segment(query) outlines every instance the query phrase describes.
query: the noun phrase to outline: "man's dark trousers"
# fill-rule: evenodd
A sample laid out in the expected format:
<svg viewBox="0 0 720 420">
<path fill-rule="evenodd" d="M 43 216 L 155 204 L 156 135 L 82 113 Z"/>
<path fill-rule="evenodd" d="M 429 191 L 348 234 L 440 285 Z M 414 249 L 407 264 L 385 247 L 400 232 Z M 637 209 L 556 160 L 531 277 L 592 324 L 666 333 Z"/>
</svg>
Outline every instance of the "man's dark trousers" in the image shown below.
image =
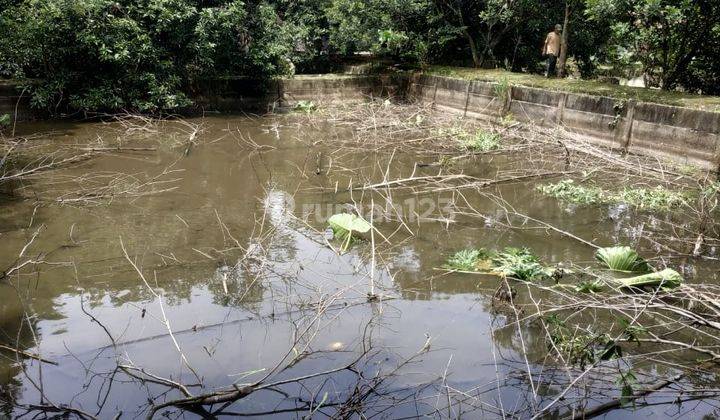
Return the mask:
<svg viewBox="0 0 720 420">
<path fill-rule="evenodd" d="M 552 54 L 548 54 L 547 59 L 548 57 L 547 70 L 547 77 L 554 77 L 556 73 L 557 56 L 556 56 Z"/>
</svg>

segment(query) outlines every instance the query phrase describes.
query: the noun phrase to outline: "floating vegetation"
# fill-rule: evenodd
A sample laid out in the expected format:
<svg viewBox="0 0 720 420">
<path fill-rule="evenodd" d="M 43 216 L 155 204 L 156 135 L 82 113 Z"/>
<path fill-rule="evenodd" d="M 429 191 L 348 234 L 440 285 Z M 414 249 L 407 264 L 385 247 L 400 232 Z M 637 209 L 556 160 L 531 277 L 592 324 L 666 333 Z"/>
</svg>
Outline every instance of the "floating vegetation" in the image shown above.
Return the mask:
<svg viewBox="0 0 720 420">
<path fill-rule="evenodd" d="M 618 202 L 623 202 L 642 209 L 659 210 L 676 208 L 688 202 L 688 195 L 682 192 L 672 191 L 660 186 L 651 189 L 639 188 L 635 189 L 627 188 L 618 194 L 613 201 Z"/>
<path fill-rule="evenodd" d="M 369 232 L 372 227 L 367 221 L 357 215 L 344 213 L 334 215 L 329 218 L 328 222 L 335 238 L 342 241 L 340 252 L 346 252 L 353 243 L 359 239 L 358 234 L 363 234 Z"/>
<path fill-rule="evenodd" d="M 461 141 L 462 146 L 467 149 L 474 152 L 487 152 L 499 149 L 500 147 L 501 136 L 499 134 L 483 130 L 478 130 L 475 134 Z"/>
<path fill-rule="evenodd" d="M 299 112 L 310 113 L 316 110 L 317 110 L 317 105 L 312 101 L 305 100 L 301 100 L 296 103 L 294 110 Z"/>
<path fill-rule="evenodd" d="M 542 193 L 553 197 L 562 200 L 577 204 L 601 204 L 604 200 L 602 190 L 596 187 L 588 187 L 576 185 L 572 179 L 566 179 L 553 184 L 540 185 L 536 188 Z"/>
<path fill-rule="evenodd" d="M 550 347 L 555 349 L 566 358 L 570 365 L 579 365 L 584 369 L 586 365 L 604 361 L 617 359 L 623 357 L 623 350 L 620 344 L 607 332 L 595 332 L 590 328 L 584 329 L 572 328 L 563 320 L 555 314 L 551 314 L 544 319 L 552 343 Z M 635 325 L 630 321 L 624 318 L 617 318 L 617 323 L 622 329 L 617 336 L 624 341 L 640 343 L 639 336 L 646 334 L 648 330 L 641 326 Z M 632 372 L 626 371 L 627 376 L 632 376 Z M 625 381 L 631 378 L 621 378 Z"/>
<path fill-rule="evenodd" d="M 566 179 L 553 184 L 547 184 L 536 187 L 541 193 L 562 200 L 577 204 L 613 204 L 624 203 L 641 209 L 654 210 L 670 210 L 688 203 L 689 196 L 686 192 L 673 191 L 661 186 L 653 188 L 627 188 L 618 192 L 607 191 L 595 186 L 586 186 L 578 185 L 571 179 Z"/>
<path fill-rule="evenodd" d="M 649 264 L 639 256 L 637 252 L 631 248 L 626 246 L 617 246 L 613 247 L 600 248 L 595 255 L 596 259 L 604 264 L 608 268 L 615 271 L 630 272 L 639 272 L 643 273 L 651 271 Z"/>
<path fill-rule="evenodd" d="M 575 291 L 581 293 L 597 293 L 603 291 L 603 282 L 595 280 L 597 281 L 585 281 L 581 282 L 575 286 Z"/>
<path fill-rule="evenodd" d="M 614 281 L 623 287 L 642 288 L 650 287 L 654 288 L 658 287 L 667 290 L 676 288 L 682 285 L 683 281 L 682 275 L 673 269 L 667 268 L 661 271 L 623 279 L 615 279 Z"/>
<path fill-rule="evenodd" d="M 526 248 L 507 248 L 502 252 L 496 253 L 492 258 L 492 263 L 496 270 L 505 276 L 509 276 L 523 280 L 537 279 L 551 276 L 554 271 L 554 269 L 542 265 L 538 257 L 533 254 Z"/>
<path fill-rule="evenodd" d="M 469 249 L 458 251 L 450 257 L 444 267 L 451 270 L 480 272 L 523 280 L 536 280 L 550 277 L 555 272 L 553 268 L 544 266 L 537 257 L 525 248 L 515 248 L 509 247 L 501 251 L 488 251 L 484 249 Z"/>
<path fill-rule="evenodd" d="M 440 130 L 440 135 L 446 135 L 456 140 L 462 148 L 469 151 L 481 153 L 499 149 L 500 148 L 501 138 L 500 134 L 483 129 L 479 129 L 474 132 L 469 132 L 462 128 L 458 127 L 453 127 L 449 129 Z"/>
<path fill-rule="evenodd" d="M 464 249 L 453 254 L 448 260 L 446 266 L 454 270 L 465 271 L 478 271 L 477 263 L 486 260 L 490 257 L 484 249 Z"/>
<path fill-rule="evenodd" d="M 596 253 L 596 259 L 601 262 L 609 269 L 616 271 L 631 273 L 648 273 L 628 278 L 620 279 L 614 278 L 609 280 L 620 287 L 635 288 L 660 288 L 667 290 L 679 287 L 683 282 L 683 276 L 676 271 L 668 268 L 661 271 L 655 272 L 650 272 L 652 269 L 650 265 L 631 248 L 626 246 L 616 246 L 612 247 L 600 248 Z M 575 287 L 577 292 L 589 292 L 593 293 L 599 291 L 603 285 L 598 281 L 591 283 L 582 283 Z"/>
</svg>

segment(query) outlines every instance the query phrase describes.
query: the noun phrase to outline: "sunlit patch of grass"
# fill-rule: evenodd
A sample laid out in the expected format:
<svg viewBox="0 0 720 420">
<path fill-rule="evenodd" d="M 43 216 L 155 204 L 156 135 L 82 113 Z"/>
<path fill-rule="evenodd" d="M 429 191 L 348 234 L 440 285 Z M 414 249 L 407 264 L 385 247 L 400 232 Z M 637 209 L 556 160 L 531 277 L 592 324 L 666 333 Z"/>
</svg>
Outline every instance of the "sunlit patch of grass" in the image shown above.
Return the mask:
<svg viewBox="0 0 720 420">
<path fill-rule="evenodd" d="M 444 66 L 431 66 L 424 71 L 428 74 L 471 80 L 477 80 L 514 85 L 533 87 L 556 91 L 562 91 L 582 94 L 604 96 L 621 99 L 634 99 L 639 101 L 687 107 L 711 111 L 720 112 L 720 97 L 699 95 L 676 91 L 666 91 L 655 89 L 617 85 L 595 80 L 573 79 L 569 78 L 561 79 L 549 79 L 537 74 L 519 73 L 506 71 L 501 69 L 484 69 Z"/>
</svg>

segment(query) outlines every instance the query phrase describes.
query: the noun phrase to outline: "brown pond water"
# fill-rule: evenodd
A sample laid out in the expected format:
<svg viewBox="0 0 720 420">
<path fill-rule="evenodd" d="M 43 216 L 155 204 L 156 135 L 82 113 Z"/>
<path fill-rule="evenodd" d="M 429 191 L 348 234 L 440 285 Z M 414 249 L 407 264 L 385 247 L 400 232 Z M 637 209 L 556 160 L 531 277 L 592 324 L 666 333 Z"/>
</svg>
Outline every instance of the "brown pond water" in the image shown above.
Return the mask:
<svg viewBox="0 0 720 420">
<path fill-rule="evenodd" d="M 10 416 L 26 413 L 22 405 L 48 402 L 70 405 L 103 418 L 144 416 L 151 396 L 159 403 L 182 395 L 161 385 L 137 382 L 115 368 L 119 361 L 141 367 L 154 374 L 191 384 L 199 381 L 184 365 L 167 330 L 158 301 L 124 257 L 120 241 L 142 269 L 149 283 L 162 295 L 163 308 L 180 347 L 206 388 L 192 388 L 198 394 L 214 388 L 259 380 L 292 350 L 296 326 L 306 327 L 320 300 L 334 304 L 321 318 L 309 346 L 294 345 L 313 353 L 271 378 L 271 382 L 332 369 L 356 357 L 368 341 L 376 351 L 361 368 L 366 378 L 390 372 L 421 349 L 431 336 L 431 349 L 394 373 L 361 406 L 367 417 L 501 417 L 500 408 L 521 418 L 550 401 L 559 389 L 540 389 L 536 399 L 523 373 L 547 363 L 545 336 L 530 324 L 519 329 L 508 317 L 490 306 L 498 278 L 438 271 L 451 253 L 469 247 L 527 246 L 548 264 L 592 262 L 594 249 L 542 230 L 508 230 L 443 210 L 448 193 L 421 196 L 396 194 L 392 200 L 410 216 L 416 210 L 426 218 L 411 220 L 406 230 L 391 220 L 375 222 L 392 243 L 377 254 L 376 293 L 385 296 L 381 302 L 367 303 L 370 245 L 361 242 L 341 257 L 325 244 L 326 217 L 351 202 L 349 194 L 334 191 L 334 185 L 346 186 L 361 173 L 379 180 L 390 156 L 356 152 L 341 154 L 297 140 L 348 135 L 348 128 L 311 128 L 289 123 L 286 117 L 212 116 L 195 122 L 205 124 L 197 145 L 185 156 L 183 138 L 173 127 L 142 135 L 132 143 L 157 147 L 157 151 L 108 154 L 20 187 L 21 192 L 55 197 L 77 185 L 61 182 L 81 174 L 131 174 L 142 180 L 170 170 L 154 188 L 173 190 L 136 197 L 120 196 L 85 205 L 71 203 L 36 206 L 34 200 L 5 199 L 0 205 L 0 267 L 10 267 L 37 228 L 44 227 L 25 255 L 46 255 L 44 264 L 0 284 L 0 344 L 22 347 L 58 364 L 53 366 L 25 358 L 25 371 L 13 352 L 0 354 L 0 409 Z M 602 245 L 636 242 L 637 226 L 635 214 L 622 206 L 575 207 L 539 195 L 532 183 L 505 185 L 495 191 L 521 211 Z M 350 396 L 358 379 L 355 372 L 343 371 L 304 382 L 277 386 L 285 392 L 259 391 L 227 408 L 234 413 L 266 413 L 262 417 L 289 418 L 334 416 L 337 409 L 331 402 Z M 59 142 L 82 142 L 117 135 L 116 126 L 97 123 L 42 123 L 25 128 L 29 131 L 53 130 Z M 666 404 L 636 410 L 614 410 L 607 417 L 680 417 L 714 412 L 712 401 Z M 718 264 L 710 262 L 683 268 L 690 281 L 718 282 Z M 503 165 L 523 165 L 497 157 L 467 162 L 464 172 L 479 176 Z M 410 175 L 417 157 L 397 154 L 392 159 L 390 178 Z M 476 193 L 467 193 L 471 205 L 488 216 L 502 216 L 495 205 Z M 231 131 L 239 131 L 265 149 L 251 152 Z M 197 415 L 166 407 L 156 415 L 193 417 Z M 326 402 L 319 407 L 291 411 L 311 398 Z M 84 312 L 92 314 L 116 339 L 114 349 L 104 329 Z M 418 174 L 436 174 L 437 168 L 423 168 Z M 656 249 L 638 249 L 646 255 L 656 255 Z M 319 151 L 322 174 L 315 175 Z"/>
</svg>

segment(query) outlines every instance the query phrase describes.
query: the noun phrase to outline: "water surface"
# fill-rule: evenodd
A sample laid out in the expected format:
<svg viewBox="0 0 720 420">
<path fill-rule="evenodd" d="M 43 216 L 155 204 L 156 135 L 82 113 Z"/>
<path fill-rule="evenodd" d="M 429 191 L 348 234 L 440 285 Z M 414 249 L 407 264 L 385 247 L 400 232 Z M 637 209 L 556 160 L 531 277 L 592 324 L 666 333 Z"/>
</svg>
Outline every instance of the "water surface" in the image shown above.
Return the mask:
<svg viewBox="0 0 720 420">
<path fill-rule="evenodd" d="M 528 246 L 548 264 L 592 262 L 594 248 L 544 230 L 505 230 L 485 221 L 456 214 L 444 207 L 454 196 L 454 191 L 420 195 L 399 191 L 391 199 L 409 220 L 407 228 L 392 220 L 375 221 L 388 242 L 378 238 L 377 267 L 372 271 L 369 243 L 358 243 L 341 256 L 326 244 L 326 217 L 358 201 L 367 206 L 369 195 L 343 191 L 349 183 L 381 179 L 391 156 L 367 151 L 340 152 L 327 144 L 310 147 L 306 139 L 322 140 L 351 135 L 352 127 L 307 126 L 286 117 L 213 116 L 190 121 L 203 125 L 195 146 L 186 148 L 186 134 L 172 123 L 133 135 L 128 144 L 157 148 L 153 151 L 110 153 L 16 186 L 23 199 L 5 197 L 0 205 L 0 267 L 10 267 L 35 232 L 41 231 L 26 253 L 45 260 L 36 270 L 28 268 L 0 285 L 0 344 L 24 348 L 58 364 L 51 366 L 4 351 L 0 360 L 0 401 L 7 416 L 24 414 L 26 405 L 47 402 L 69 405 L 103 418 L 143 416 L 150 396 L 158 403 L 181 395 L 158 384 L 140 383 L 117 369 L 117 363 L 133 364 L 154 374 L 191 384 L 203 382 L 193 393 L 260 379 L 295 348 L 309 353 L 269 382 L 330 370 L 355 358 L 369 342 L 374 350 L 361 372 L 368 377 L 393 374 L 355 408 L 370 417 L 501 417 L 500 411 L 528 413 L 560 390 L 547 388 L 534 397 L 523 371 L 546 364 L 547 346 L 542 331 L 530 324 L 519 328 L 508 314 L 491 308 L 498 278 L 439 271 L 451 253 L 466 247 Z M 517 183 L 492 190 L 522 212 L 600 244 L 633 243 L 637 225 L 635 214 L 621 207 L 577 207 L 540 196 L 533 183 Z M 349 398 L 358 382 L 357 372 L 343 371 L 308 381 L 303 388 L 293 383 L 282 385 L 282 392 L 261 391 L 233 405 L 228 411 L 281 418 L 338 415 L 336 406 L 300 410 L 309 395 L 328 402 Z M 25 128 L 29 131 L 53 130 L 58 143 L 85 143 L 99 136 L 111 140 L 124 131 L 118 125 L 97 123 L 45 123 Z M 49 203 L 50 198 L 69 197 L 102 176 L 106 179 L 122 175 L 150 185 L 119 196 Z M 461 165 L 465 173 L 481 177 L 503 166 L 523 164 L 499 157 L 473 159 Z M 656 406 L 638 411 L 612 411 L 611 418 L 653 415 L 676 417 L 683 415 L 683 406 Z M 409 176 L 420 157 L 396 151 L 392 157 L 389 178 Z M 470 205 L 490 219 L 503 217 L 496 204 L 474 191 L 465 192 Z M 697 263 L 690 280 L 718 281 L 717 263 Z M 167 318 L 176 340 L 195 374 L 184 363 L 163 320 Z M 126 259 L 120 243 L 145 274 L 146 284 Z M 371 274 L 381 301 L 368 302 Z M 418 168 L 418 175 L 439 173 L 437 167 Z M 298 343 L 294 339 L 309 326 L 313 332 Z M 181 411 L 168 408 L 159 413 L 177 417 Z M 694 407 L 695 413 L 712 411 L 711 406 Z M 430 350 L 405 363 L 429 343 Z M 642 247 L 639 251 L 655 256 L 656 250 Z M 313 318 L 320 304 L 324 309 L 320 319 Z"/>
</svg>

